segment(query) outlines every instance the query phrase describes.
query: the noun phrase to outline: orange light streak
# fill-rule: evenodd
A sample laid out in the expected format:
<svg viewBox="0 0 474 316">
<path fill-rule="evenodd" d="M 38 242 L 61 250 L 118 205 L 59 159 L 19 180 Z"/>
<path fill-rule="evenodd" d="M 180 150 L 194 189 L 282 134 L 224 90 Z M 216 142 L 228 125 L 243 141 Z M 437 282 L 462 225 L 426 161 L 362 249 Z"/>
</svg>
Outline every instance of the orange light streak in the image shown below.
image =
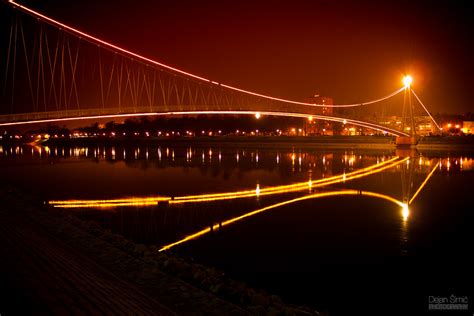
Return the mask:
<svg viewBox="0 0 474 316">
<path fill-rule="evenodd" d="M 318 193 L 292 199 L 267 206 L 233 218 L 217 224 L 212 225 L 212 229 L 209 227 L 187 236 L 175 242 L 166 245 L 160 248 L 159 252 L 167 250 L 171 248 L 202 236 L 212 231 L 231 224 L 272 209 L 305 200 L 326 197 L 344 195 L 354 195 L 369 196 L 386 200 L 394 203 L 404 208 L 404 203 L 386 195 L 367 191 L 351 190 L 344 190 L 342 191 L 337 191 Z"/>
<path fill-rule="evenodd" d="M 103 200 L 53 200 L 48 202 L 48 204 L 60 207 L 67 207 L 61 205 L 82 205 L 79 207 L 95 207 L 91 205 L 95 205 L 99 204 L 102 205 L 111 204 L 109 205 L 116 204 L 122 204 L 119 206 L 133 205 L 142 204 L 147 203 L 145 204 L 151 203 L 148 205 L 156 205 L 156 203 L 163 201 L 168 201 L 172 198 L 168 197 L 144 197 L 140 198 L 134 197 L 128 198 L 113 199 Z M 70 207 L 78 207 L 76 206 L 67 206 Z M 90 205 L 88 206 L 82 206 L 84 205 Z"/>
<path fill-rule="evenodd" d="M 393 167 L 404 162 L 409 158 L 394 162 L 399 157 L 395 157 L 382 163 L 358 170 L 347 174 L 337 175 L 329 178 L 314 180 L 311 183 L 311 188 L 315 188 L 343 182 L 371 175 Z M 177 197 L 173 200 L 169 201 L 170 204 L 174 204 L 194 202 L 207 202 L 211 201 L 233 199 L 257 196 L 255 190 L 245 190 L 247 191 L 242 191 L 222 193 Z M 260 189 L 258 196 L 268 195 L 287 193 L 305 190 L 308 188 L 308 181 L 299 183 Z"/>
<path fill-rule="evenodd" d="M 113 208 L 123 206 L 131 207 L 132 206 L 154 206 L 158 204 L 156 202 L 146 201 L 137 201 L 135 202 L 125 202 L 111 203 L 107 202 L 99 203 L 93 203 L 71 204 L 60 204 L 54 205 L 54 207 L 59 208 Z"/>
<path fill-rule="evenodd" d="M 308 186 L 308 181 L 287 185 L 275 186 L 266 188 L 240 191 L 219 193 L 205 194 L 184 196 L 172 198 L 168 197 L 145 197 L 143 198 L 135 197 L 105 200 L 53 200 L 48 203 L 54 207 L 63 208 L 98 207 L 128 206 L 149 205 L 154 205 L 161 201 L 171 204 L 193 203 L 200 202 L 205 202 L 243 198 L 267 195 L 279 194 L 307 190 Z M 336 183 L 339 183 L 375 173 L 380 172 L 388 168 L 391 168 L 403 162 L 408 158 L 397 162 L 398 156 L 384 162 L 360 169 L 350 173 L 311 181 L 311 188 L 314 188 Z"/>
<path fill-rule="evenodd" d="M 429 180 L 436 170 L 437 168 L 437 164 L 435 164 L 435 165 L 431 171 L 422 183 L 418 189 L 409 201 L 408 204 L 409 205 L 410 205 L 421 191 L 426 185 Z"/>
</svg>

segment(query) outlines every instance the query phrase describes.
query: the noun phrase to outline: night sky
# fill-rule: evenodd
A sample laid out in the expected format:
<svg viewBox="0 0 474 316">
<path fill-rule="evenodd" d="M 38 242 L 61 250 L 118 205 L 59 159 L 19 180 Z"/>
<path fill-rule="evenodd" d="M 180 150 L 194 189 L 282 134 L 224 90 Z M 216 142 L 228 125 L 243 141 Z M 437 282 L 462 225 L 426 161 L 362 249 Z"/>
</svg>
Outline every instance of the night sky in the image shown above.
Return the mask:
<svg viewBox="0 0 474 316">
<path fill-rule="evenodd" d="M 84 0 L 80 1 L 49 0 L 37 1 L 18 1 L 72 26 L 164 63 L 215 81 L 274 96 L 302 100 L 316 93 L 334 98 L 336 103 L 360 102 L 388 94 L 402 86 L 401 77 L 408 72 L 414 77 L 413 88 L 432 112 L 459 113 L 474 112 L 473 66 L 474 46 L 474 10 L 468 1 L 312 1 L 188 1 L 181 0 L 165 1 Z"/>
</svg>

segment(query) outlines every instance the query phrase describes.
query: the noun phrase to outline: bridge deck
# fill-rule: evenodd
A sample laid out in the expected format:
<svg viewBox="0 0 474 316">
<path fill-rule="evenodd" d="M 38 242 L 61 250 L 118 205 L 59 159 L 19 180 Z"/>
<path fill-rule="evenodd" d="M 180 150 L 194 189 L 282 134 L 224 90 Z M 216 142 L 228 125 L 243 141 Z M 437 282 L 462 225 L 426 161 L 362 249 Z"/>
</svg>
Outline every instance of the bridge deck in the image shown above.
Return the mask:
<svg viewBox="0 0 474 316">
<path fill-rule="evenodd" d="M 388 128 L 375 122 L 369 122 L 341 116 L 333 116 L 321 114 L 321 107 L 311 106 L 297 106 L 286 104 L 264 103 L 253 106 L 250 105 L 237 107 L 226 105 L 198 106 L 200 105 L 169 105 L 154 107 L 129 107 L 77 109 L 66 110 L 11 114 L 0 115 L 0 126 L 16 125 L 34 123 L 57 122 L 73 120 L 88 119 L 113 118 L 132 116 L 182 115 L 215 114 L 253 114 L 257 112 L 266 115 L 296 117 L 306 118 L 311 117 L 316 120 L 325 120 L 351 124 L 386 132 L 396 136 L 407 136 L 409 135 L 397 130 Z"/>
</svg>

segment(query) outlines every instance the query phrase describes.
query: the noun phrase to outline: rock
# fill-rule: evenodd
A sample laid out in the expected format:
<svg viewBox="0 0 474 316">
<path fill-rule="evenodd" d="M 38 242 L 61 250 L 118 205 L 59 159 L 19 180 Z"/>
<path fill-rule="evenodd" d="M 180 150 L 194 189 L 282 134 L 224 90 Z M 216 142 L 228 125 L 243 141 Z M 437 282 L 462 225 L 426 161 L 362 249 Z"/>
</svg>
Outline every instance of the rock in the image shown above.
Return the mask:
<svg viewBox="0 0 474 316">
<path fill-rule="evenodd" d="M 265 308 L 261 306 L 252 306 L 247 309 L 251 312 L 252 315 L 262 315 L 262 316 L 267 314 Z"/>
<path fill-rule="evenodd" d="M 135 256 L 140 257 L 142 257 L 147 250 L 147 247 L 145 245 L 141 244 L 136 244 L 134 248 L 134 252 Z"/>
<path fill-rule="evenodd" d="M 270 305 L 271 305 L 278 309 L 282 309 L 281 308 L 284 304 L 280 297 L 276 295 L 272 295 L 268 298 L 270 298 Z"/>
<path fill-rule="evenodd" d="M 211 292 L 217 294 L 215 293 L 219 293 L 222 289 L 224 285 L 221 283 L 213 285 L 210 288 L 210 290 Z"/>
<path fill-rule="evenodd" d="M 285 307 L 283 310 L 283 314 L 286 316 L 296 316 L 296 314 L 294 310 L 293 309 L 289 307 Z"/>
<path fill-rule="evenodd" d="M 269 298 L 265 295 L 261 293 L 256 293 L 250 297 L 250 301 L 251 305 L 256 305 L 266 307 L 268 306 L 270 302 Z"/>
<path fill-rule="evenodd" d="M 266 314 L 268 316 L 278 316 L 283 314 L 279 311 L 280 310 L 274 307 L 269 307 Z"/>
<path fill-rule="evenodd" d="M 192 269 L 190 265 L 188 264 L 183 264 L 180 271 L 178 272 L 178 276 L 185 280 L 189 280 L 193 278 Z"/>
</svg>

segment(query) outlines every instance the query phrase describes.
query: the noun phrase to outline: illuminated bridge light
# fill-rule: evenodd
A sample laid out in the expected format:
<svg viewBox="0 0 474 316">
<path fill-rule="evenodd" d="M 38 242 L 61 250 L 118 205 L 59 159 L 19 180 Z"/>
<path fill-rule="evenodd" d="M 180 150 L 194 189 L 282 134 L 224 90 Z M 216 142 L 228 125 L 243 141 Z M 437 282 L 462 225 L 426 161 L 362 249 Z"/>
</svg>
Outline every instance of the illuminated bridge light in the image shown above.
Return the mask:
<svg viewBox="0 0 474 316">
<path fill-rule="evenodd" d="M 409 88 L 413 81 L 413 79 L 410 75 L 406 75 L 403 79 L 404 80 L 402 80 L 405 87 L 405 88 Z"/>
</svg>

